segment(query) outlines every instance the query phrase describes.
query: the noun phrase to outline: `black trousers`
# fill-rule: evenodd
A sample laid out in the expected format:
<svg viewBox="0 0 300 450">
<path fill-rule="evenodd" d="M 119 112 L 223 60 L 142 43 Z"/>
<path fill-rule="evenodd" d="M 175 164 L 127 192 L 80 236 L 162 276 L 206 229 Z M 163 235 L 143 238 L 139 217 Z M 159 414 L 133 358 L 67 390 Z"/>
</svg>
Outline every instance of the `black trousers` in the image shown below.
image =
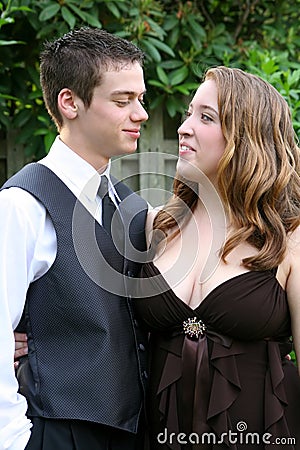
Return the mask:
<svg viewBox="0 0 300 450">
<path fill-rule="evenodd" d="M 143 432 L 139 432 L 137 435 L 103 425 L 89 422 L 74 420 L 47 419 L 43 418 L 31 418 L 33 425 L 31 432 L 31 436 L 25 450 L 143 450 L 144 444 Z"/>
</svg>

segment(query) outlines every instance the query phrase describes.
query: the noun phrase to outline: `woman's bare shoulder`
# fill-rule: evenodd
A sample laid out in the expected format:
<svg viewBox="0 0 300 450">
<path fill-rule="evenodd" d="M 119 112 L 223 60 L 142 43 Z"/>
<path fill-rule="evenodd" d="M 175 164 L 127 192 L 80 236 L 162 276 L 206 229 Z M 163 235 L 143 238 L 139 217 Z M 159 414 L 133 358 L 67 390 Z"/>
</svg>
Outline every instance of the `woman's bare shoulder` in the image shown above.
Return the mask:
<svg viewBox="0 0 300 450">
<path fill-rule="evenodd" d="M 298 226 L 288 237 L 287 248 L 289 253 L 290 253 L 295 256 L 300 256 L 300 226 Z"/>
<path fill-rule="evenodd" d="M 146 222 L 146 227 L 145 232 L 146 230 L 146 236 L 148 244 L 151 242 L 151 238 L 153 229 L 153 223 L 155 218 L 157 214 L 163 207 L 164 206 L 160 206 L 156 207 L 152 207 L 148 209 L 147 217 Z"/>
</svg>

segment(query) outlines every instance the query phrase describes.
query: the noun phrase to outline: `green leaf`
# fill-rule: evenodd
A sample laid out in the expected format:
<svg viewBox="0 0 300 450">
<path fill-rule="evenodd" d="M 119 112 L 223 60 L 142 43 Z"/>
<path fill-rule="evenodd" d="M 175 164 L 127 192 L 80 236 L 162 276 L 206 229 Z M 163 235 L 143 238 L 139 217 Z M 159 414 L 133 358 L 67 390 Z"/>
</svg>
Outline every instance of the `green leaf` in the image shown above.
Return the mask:
<svg viewBox="0 0 300 450">
<path fill-rule="evenodd" d="M 170 34 L 169 34 L 167 39 L 169 44 L 171 48 L 175 48 L 180 38 L 180 29 L 181 28 L 177 27 L 172 30 L 171 30 Z"/>
<path fill-rule="evenodd" d="M 262 63 L 262 70 L 267 74 L 271 74 L 275 72 L 278 68 L 278 66 L 275 62 L 274 60 L 269 59 Z"/>
<path fill-rule="evenodd" d="M 16 101 L 19 99 L 16 97 L 11 95 L 3 94 L 0 93 L 0 98 L 6 99 L 7 100 L 11 100 Z"/>
<path fill-rule="evenodd" d="M 88 13 L 84 12 L 83 15 L 84 18 L 85 16 L 85 21 L 90 25 L 97 28 L 102 28 L 102 24 L 101 23 L 97 18 L 92 15 Z"/>
<path fill-rule="evenodd" d="M 182 67 L 174 71 L 169 74 L 170 84 L 173 86 L 177 85 L 181 83 L 186 79 L 189 74 L 189 71 L 187 67 L 185 66 Z"/>
<path fill-rule="evenodd" d="M 121 17 L 120 11 L 119 10 L 115 4 L 113 2 L 110 1 L 106 2 L 106 4 L 107 7 L 113 15 L 115 17 L 118 19 Z"/>
<path fill-rule="evenodd" d="M 150 37 L 148 37 L 148 41 L 152 43 L 155 47 L 163 51 L 171 56 L 175 57 L 175 55 L 173 51 L 169 46 L 157 39 Z"/>
<path fill-rule="evenodd" d="M 186 106 L 183 102 L 178 99 L 173 95 L 171 96 L 169 96 L 166 102 L 166 108 L 170 117 L 174 117 L 178 112 L 181 113 L 183 112 Z"/>
<path fill-rule="evenodd" d="M 14 117 L 14 126 L 17 128 L 21 128 L 30 120 L 32 113 L 32 111 L 28 109 L 24 109 Z"/>
<path fill-rule="evenodd" d="M 74 15 L 69 11 L 69 9 L 64 6 L 63 6 L 61 10 L 62 16 L 65 21 L 66 22 L 67 22 L 71 30 L 72 29 L 73 29 L 76 23 L 76 19 Z"/>
<path fill-rule="evenodd" d="M 175 90 L 183 94 L 184 95 L 189 95 L 199 87 L 199 84 L 193 83 L 185 83 L 187 84 L 182 84 L 175 87 Z"/>
<path fill-rule="evenodd" d="M 3 18 L 3 15 L 1 19 L 0 17 L 0 27 L 7 24 L 10 24 L 14 23 L 14 19 L 11 17 Z"/>
<path fill-rule="evenodd" d="M 0 123 L 2 123 L 8 130 L 10 127 L 10 123 L 11 125 L 8 115 L 4 114 L 3 115 L 3 110 L 2 112 L 0 108 Z"/>
<path fill-rule="evenodd" d="M 35 131 L 36 125 L 36 123 L 29 120 L 26 124 L 26 126 L 20 128 L 20 132 L 16 139 L 16 142 L 22 144 L 26 143 L 26 141 L 29 145 L 31 141 Z M 13 124 L 14 128 L 19 128 L 15 125 L 15 121 Z"/>
<path fill-rule="evenodd" d="M 49 131 L 47 128 L 40 128 L 34 132 L 34 136 L 42 136 L 46 135 Z"/>
<path fill-rule="evenodd" d="M 164 29 L 167 31 L 169 31 L 173 29 L 178 26 L 178 19 L 175 14 L 171 16 L 167 17 L 164 23 Z"/>
<path fill-rule="evenodd" d="M 164 61 L 161 63 L 161 67 L 163 67 L 165 69 L 177 69 L 177 68 L 182 66 L 183 63 L 182 60 L 167 60 L 169 61 Z"/>
<path fill-rule="evenodd" d="M 214 37 L 215 38 L 225 33 L 226 29 L 225 24 L 223 23 L 219 23 L 218 25 L 214 26 L 213 30 L 212 28 L 212 33 Z"/>
<path fill-rule="evenodd" d="M 9 41 L 0 40 L 0 46 L 6 46 L 20 44 L 25 44 L 25 42 L 21 41 L 17 41 L 13 40 Z"/>
<path fill-rule="evenodd" d="M 10 13 L 13 12 L 19 11 L 28 12 L 34 12 L 34 10 L 26 6 L 12 6 L 9 11 Z"/>
<path fill-rule="evenodd" d="M 158 96 L 157 96 L 151 101 L 150 108 L 152 110 L 153 110 L 159 106 L 163 103 L 165 97 L 162 95 Z"/>
<path fill-rule="evenodd" d="M 133 8 L 130 8 L 128 14 L 129 12 L 129 16 L 133 17 L 135 16 L 139 17 L 139 9 L 135 7 L 131 7 Z"/>
<path fill-rule="evenodd" d="M 165 85 L 169 85 L 169 80 L 168 76 L 164 70 L 161 66 L 157 66 L 156 69 L 157 75 L 159 80 Z"/>
<path fill-rule="evenodd" d="M 50 148 L 54 141 L 56 137 L 56 133 L 49 131 L 48 134 L 45 135 L 44 140 L 45 149 L 47 153 L 49 152 Z"/>
<path fill-rule="evenodd" d="M 70 2 L 68 5 L 70 9 L 72 9 L 74 13 L 78 15 L 82 20 L 85 20 L 84 16 L 84 12 L 80 9 L 74 4 Z"/>
<path fill-rule="evenodd" d="M 158 24 L 158 23 L 153 20 L 148 16 L 147 17 L 146 15 L 145 20 L 148 24 L 150 27 L 152 31 L 152 34 L 158 36 L 160 40 L 164 40 L 163 39 L 166 34 L 166 33 Z"/>
<path fill-rule="evenodd" d="M 143 40 L 140 44 L 141 45 L 144 47 L 145 47 L 146 54 L 155 62 L 159 62 L 161 61 L 161 57 L 159 52 L 158 51 L 155 46 L 154 46 L 149 42 L 147 40 Z"/>
<path fill-rule="evenodd" d="M 32 66 L 28 66 L 27 69 L 27 70 L 30 75 L 31 79 L 36 86 L 40 94 L 41 94 L 40 85 L 40 80 L 39 73 L 36 69 L 36 68 Z"/>
<path fill-rule="evenodd" d="M 92 16 L 92 15 L 81 10 L 76 6 L 70 3 L 69 5 L 70 9 L 72 9 L 74 13 L 78 15 L 84 22 L 86 22 L 91 25 L 96 27 L 101 28 L 102 26 L 101 24 L 96 17 Z"/>
<path fill-rule="evenodd" d="M 155 86 L 160 88 L 164 88 L 165 86 L 164 84 L 156 80 L 148 80 L 147 84 L 150 85 Z"/>
<path fill-rule="evenodd" d="M 41 92 L 39 91 L 31 91 L 33 92 L 29 92 L 31 93 L 27 96 L 28 100 L 32 100 L 41 99 Z"/>
<path fill-rule="evenodd" d="M 288 83 L 291 85 L 295 84 L 300 86 L 300 70 L 294 70 L 294 71 L 288 74 Z"/>
<path fill-rule="evenodd" d="M 57 14 L 60 9 L 60 5 L 56 3 L 54 4 L 52 4 L 47 7 L 40 13 L 39 18 L 40 21 L 46 21 L 53 17 Z"/>
<path fill-rule="evenodd" d="M 172 100 L 172 98 L 169 98 L 166 103 L 166 108 L 168 113 L 171 118 L 175 117 L 177 110 L 176 106 Z"/>
<path fill-rule="evenodd" d="M 187 21 L 190 26 L 191 26 L 192 30 L 195 34 L 197 36 L 203 39 L 206 39 L 206 33 L 203 27 L 199 24 L 198 19 L 192 16 L 193 15 L 188 15 L 187 17 Z"/>
<path fill-rule="evenodd" d="M 38 118 L 38 121 L 49 127 L 49 125 L 51 122 L 50 123 L 50 118 L 47 114 L 47 116 L 38 115 L 37 120 Z"/>
</svg>

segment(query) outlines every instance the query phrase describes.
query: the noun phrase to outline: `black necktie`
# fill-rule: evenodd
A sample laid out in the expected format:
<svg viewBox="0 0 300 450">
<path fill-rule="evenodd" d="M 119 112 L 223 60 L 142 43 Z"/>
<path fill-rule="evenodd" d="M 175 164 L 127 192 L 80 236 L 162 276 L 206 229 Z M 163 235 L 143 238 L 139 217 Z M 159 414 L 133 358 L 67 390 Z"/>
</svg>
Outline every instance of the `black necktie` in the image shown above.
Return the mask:
<svg viewBox="0 0 300 450">
<path fill-rule="evenodd" d="M 108 191 L 108 180 L 106 176 L 102 176 L 101 179 L 100 187 L 99 188 L 98 193 L 102 200 L 102 225 L 111 236 L 111 226 L 112 218 L 116 210 L 116 207 L 114 203 L 109 196 Z"/>
</svg>

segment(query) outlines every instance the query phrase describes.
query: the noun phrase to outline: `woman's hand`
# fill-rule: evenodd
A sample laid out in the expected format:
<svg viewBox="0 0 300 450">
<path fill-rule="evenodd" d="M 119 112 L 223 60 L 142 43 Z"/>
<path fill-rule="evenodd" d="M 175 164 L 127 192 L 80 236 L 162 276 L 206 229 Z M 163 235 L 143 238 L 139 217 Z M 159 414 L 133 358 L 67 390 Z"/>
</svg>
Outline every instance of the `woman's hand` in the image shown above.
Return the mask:
<svg viewBox="0 0 300 450">
<path fill-rule="evenodd" d="M 14 365 L 15 369 L 17 368 L 19 364 L 18 359 L 22 356 L 24 356 L 28 354 L 27 337 L 28 336 L 24 333 L 14 332 L 15 342 L 15 346 L 14 361 L 15 359 Z"/>
</svg>

